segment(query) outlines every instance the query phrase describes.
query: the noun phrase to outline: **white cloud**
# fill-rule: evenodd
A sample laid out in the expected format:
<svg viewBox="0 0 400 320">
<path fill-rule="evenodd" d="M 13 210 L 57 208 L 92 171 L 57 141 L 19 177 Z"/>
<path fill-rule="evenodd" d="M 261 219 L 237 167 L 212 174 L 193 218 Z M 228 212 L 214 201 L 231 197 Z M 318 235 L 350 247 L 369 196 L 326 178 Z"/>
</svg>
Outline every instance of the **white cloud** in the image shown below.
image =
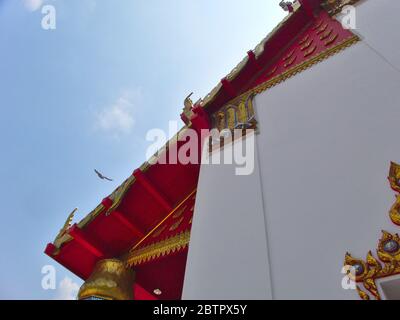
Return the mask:
<svg viewBox="0 0 400 320">
<path fill-rule="evenodd" d="M 67 277 L 65 277 L 60 283 L 58 287 L 57 293 L 55 299 L 58 300 L 76 300 L 79 289 L 79 285 L 72 280 L 71 278 Z"/>
<path fill-rule="evenodd" d="M 135 122 L 134 114 L 136 105 L 141 98 L 141 93 L 139 89 L 135 91 L 126 91 L 121 94 L 116 100 L 113 104 L 104 108 L 100 111 L 96 113 L 96 120 L 95 127 L 100 130 L 117 136 L 120 134 L 125 134 L 130 132 L 134 126 Z"/>
<path fill-rule="evenodd" d="M 35 11 L 39 9 L 42 5 L 43 4 L 43 0 L 23 0 L 24 4 L 27 9 L 31 11 Z"/>
</svg>

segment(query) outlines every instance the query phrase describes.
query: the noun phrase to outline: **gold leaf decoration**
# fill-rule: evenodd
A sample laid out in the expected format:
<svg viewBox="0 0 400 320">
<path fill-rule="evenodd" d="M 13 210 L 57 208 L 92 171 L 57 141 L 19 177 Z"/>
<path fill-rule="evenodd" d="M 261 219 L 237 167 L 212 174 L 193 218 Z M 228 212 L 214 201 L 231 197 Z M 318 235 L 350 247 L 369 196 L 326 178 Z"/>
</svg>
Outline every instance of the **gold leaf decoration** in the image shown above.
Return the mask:
<svg viewBox="0 0 400 320">
<path fill-rule="evenodd" d="M 389 215 L 393 223 L 400 226 L 400 195 L 397 195 L 396 197 L 396 201 L 389 211 Z"/>
<path fill-rule="evenodd" d="M 400 193 L 400 165 L 396 163 L 392 162 L 391 163 L 391 164 L 389 172 L 389 177 L 388 177 L 390 184 L 391 188 L 395 191 L 399 193 Z"/>
<path fill-rule="evenodd" d="M 324 30 L 325 32 L 328 26 L 328 23 L 326 23 L 320 27 L 316 32 L 317 36 L 318 35 L 324 32 Z"/>
<path fill-rule="evenodd" d="M 325 32 L 320 36 L 320 40 L 324 40 L 330 36 L 332 34 L 333 30 L 334 29 L 331 29 Z"/>
<path fill-rule="evenodd" d="M 126 260 L 126 264 L 131 267 L 169 254 L 183 249 L 189 244 L 190 236 L 190 231 L 186 231 L 178 234 L 178 235 L 168 238 L 164 240 L 130 252 Z"/>
<path fill-rule="evenodd" d="M 315 40 L 311 39 L 305 43 L 300 47 L 301 51 L 305 51 L 304 50 L 309 48 L 313 42 Z"/>
<path fill-rule="evenodd" d="M 307 57 L 314 53 L 317 47 L 315 44 L 314 46 L 304 52 L 304 57 Z"/>
<path fill-rule="evenodd" d="M 310 36 L 308 35 L 306 35 L 303 39 L 299 41 L 299 45 L 302 45 L 309 40 Z"/>
<path fill-rule="evenodd" d="M 338 34 L 336 34 L 332 35 L 328 40 L 326 40 L 324 44 L 326 45 L 324 46 L 327 46 L 331 44 L 338 38 Z"/>
<path fill-rule="evenodd" d="M 370 300 L 370 298 L 367 293 L 366 293 L 362 290 L 361 290 L 359 286 L 356 286 L 356 289 L 358 293 L 362 300 Z"/>
</svg>

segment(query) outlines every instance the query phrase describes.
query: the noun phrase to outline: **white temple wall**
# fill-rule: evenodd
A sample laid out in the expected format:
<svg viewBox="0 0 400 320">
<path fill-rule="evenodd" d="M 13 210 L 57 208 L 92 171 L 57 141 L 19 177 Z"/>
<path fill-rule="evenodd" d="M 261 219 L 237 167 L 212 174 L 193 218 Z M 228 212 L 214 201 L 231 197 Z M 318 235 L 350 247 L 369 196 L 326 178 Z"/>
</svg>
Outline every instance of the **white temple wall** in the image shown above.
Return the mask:
<svg viewBox="0 0 400 320">
<path fill-rule="evenodd" d="M 211 298 L 338 299 L 359 299 L 355 290 L 344 290 L 341 285 L 342 277 L 341 270 L 346 250 L 356 257 L 364 258 L 369 250 L 375 251 L 382 229 L 395 233 L 400 231 L 390 220 L 388 212 L 394 201 L 394 193 L 390 188 L 387 179 L 390 161 L 400 162 L 399 133 L 400 107 L 400 69 L 399 23 L 397 17 L 400 2 L 387 0 L 367 0 L 357 6 L 357 31 L 363 41 L 256 96 L 254 102 L 260 131 L 256 138 L 258 162 L 254 173 L 249 176 L 235 176 L 231 166 L 202 166 L 201 170 L 185 280 L 183 298 Z"/>
<path fill-rule="evenodd" d="M 265 228 L 265 219 L 257 158 L 252 175 L 235 175 L 235 164 L 202 165 L 196 200 L 183 292 L 183 299 L 272 299 L 271 294 L 268 255 Z M 220 157 L 220 152 L 213 152 L 213 158 Z M 228 152 L 232 152 L 232 145 L 227 146 Z"/>
<path fill-rule="evenodd" d="M 262 180 L 266 212 L 266 225 L 269 242 L 273 298 L 322 299 L 334 299 L 357 298 L 356 291 L 342 289 L 341 280 L 343 276 L 340 272 L 346 250 L 354 255 L 364 259 L 369 250 L 375 250 L 382 229 L 393 232 L 399 231 L 390 221 L 388 212 L 394 201 L 394 192 L 390 189 L 387 179 L 390 161 L 400 161 L 400 152 L 397 129 L 400 118 L 400 74 L 386 61 L 363 43 L 359 43 L 322 63 L 257 96 L 255 100 L 257 115 L 260 125 L 259 148 Z"/>
<path fill-rule="evenodd" d="M 398 70 L 400 70 L 400 47 L 399 43 L 400 39 L 400 35 L 399 28 L 400 26 L 398 13 L 400 12 L 400 1 L 384 0 L 375 1 L 373 0 L 362 0 L 356 7 L 356 28 L 355 33 L 359 34 L 367 45 L 378 53 L 381 57 L 385 59 Z"/>
</svg>

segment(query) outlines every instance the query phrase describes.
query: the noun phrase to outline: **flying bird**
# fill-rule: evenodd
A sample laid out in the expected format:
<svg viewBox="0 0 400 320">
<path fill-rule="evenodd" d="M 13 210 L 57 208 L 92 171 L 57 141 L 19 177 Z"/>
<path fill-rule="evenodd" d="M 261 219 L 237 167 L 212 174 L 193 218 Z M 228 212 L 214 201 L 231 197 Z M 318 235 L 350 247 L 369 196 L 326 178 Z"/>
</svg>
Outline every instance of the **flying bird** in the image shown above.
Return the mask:
<svg viewBox="0 0 400 320">
<path fill-rule="evenodd" d="M 113 181 L 113 180 L 105 176 L 95 169 L 94 170 L 95 172 L 100 179 L 104 180 Z"/>
</svg>

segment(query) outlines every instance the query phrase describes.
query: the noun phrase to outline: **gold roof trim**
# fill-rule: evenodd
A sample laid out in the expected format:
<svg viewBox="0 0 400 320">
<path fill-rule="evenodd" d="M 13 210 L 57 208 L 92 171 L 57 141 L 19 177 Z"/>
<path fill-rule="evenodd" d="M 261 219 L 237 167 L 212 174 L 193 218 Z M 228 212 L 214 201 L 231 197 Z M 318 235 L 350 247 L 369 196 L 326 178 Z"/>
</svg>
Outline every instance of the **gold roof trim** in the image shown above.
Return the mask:
<svg viewBox="0 0 400 320">
<path fill-rule="evenodd" d="M 190 231 L 185 231 L 173 236 L 168 238 L 164 240 L 157 242 L 136 250 L 129 253 L 126 259 L 127 266 L 132 267 L 157 258 L 180 250 L 188 246 L 190 239 Z"/>
<path fill-rule="evenodd" d="M 237 97 L 236 97 L 226 104 L 234 104 L 238 101 L 245 99 L 249 96 L 253 94 L 258 94 L 267 90 L 275 86 L 299 73 L 308 69 L 314 65 L 321 62 L 360 41 L 360 39 L 357 35 L 353 35 L 334 46 L 307 60 L 298 65 L 295 66 L 267 81 L 251 89 Z"/>
</svg>

